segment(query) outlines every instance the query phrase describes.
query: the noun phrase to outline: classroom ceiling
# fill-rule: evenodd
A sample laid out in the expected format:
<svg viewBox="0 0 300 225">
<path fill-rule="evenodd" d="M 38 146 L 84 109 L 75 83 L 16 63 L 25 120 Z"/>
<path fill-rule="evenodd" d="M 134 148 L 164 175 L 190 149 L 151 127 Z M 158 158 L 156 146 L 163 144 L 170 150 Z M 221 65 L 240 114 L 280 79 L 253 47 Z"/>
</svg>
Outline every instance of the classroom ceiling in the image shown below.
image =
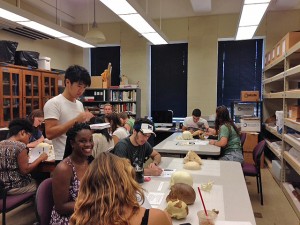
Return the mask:
<svg viewBox="0 0 300 225">
<path fill-rule="evenodd" d="M 158 19 L 187 17 L 191 17 L 203 15 L 210 15 L 234 13 L 240 13 L 243 2 L 243 0 L 135 0 L 147 14 L 153 19 Z M 84 24 L 93 22 L 94 0 L 21 0 L 20 4 L 24 3 L 36 8 L 43 13 L 49 14 L 57 18 L 72 24 Z M 103 5 L 99 0 L 95 0 L 96 10 L 96 22 L 101 23 L 116 22 L 121 21 L 118 17 Z M 268 10 L 287 10 L 300 9 L 300 0 L 272 0 Z"/>
</svg>

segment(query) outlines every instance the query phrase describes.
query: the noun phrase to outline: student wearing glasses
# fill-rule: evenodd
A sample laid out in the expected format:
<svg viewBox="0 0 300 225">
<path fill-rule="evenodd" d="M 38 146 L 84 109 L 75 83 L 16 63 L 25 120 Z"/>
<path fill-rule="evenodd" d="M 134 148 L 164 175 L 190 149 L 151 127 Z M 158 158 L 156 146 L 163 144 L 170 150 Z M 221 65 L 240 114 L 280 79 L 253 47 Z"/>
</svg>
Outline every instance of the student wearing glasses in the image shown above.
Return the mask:
<svg viewBox="0 0 300 225">
<path fill-rule="evenodd" d="M 150 156 L 153 161 L 147 168 L 144 168 L 144 175 L 153 176 L 158 176 L 162 173 L 162 169 L 158 166 L 161 161 L 161 155 L 155 150 L 153 150 L 152 146 L 147 142 L 150 136 L 155 133 L 153 131 L 153 127 L 152 122 L 147 119 L 139 119 L 135 121 L 133 129 L 133 134 L 126 138 L 119 141 L 114 147 L 113 152 L 117 156 L 129 159 L 133 167 L 137 166 L 142 167 L 146 161 Z"/>
<path fill-rule="evenodd" d="M 32 111 L 28 117 L 28 120 L 32 123 L 33 129 L 33 131 L 31 137 L 27 146 L 29 148 L 33 148 L 37 146 L 40 143 L 44 141 L 44 137 L 42 132 L 40 129 L 40 127 L 44 121 L 44 114 L 43 110 L 39 109 L 36 109 Z"/>
<path fill-rule="evenodd" d="M 42 153 L 35 161 L 29 164 L 28 160 L 28 149 L 26 146 L 29 142 L 30 137 L 33 130 L 31 122 L 26 119 L 18 119 L 18 118 L 11 121 L 9 125 L 9 138 L 0 142 L 0 157 L 1 161 L 0 166 L 0 180 L 4 182 L 5 188 L 9 188 L 8 195 L 16 195 L 28 192 L 34 192 L 36 189 L 36 183 L 29 174 L 32 171 L 42 162 L 46 160 L 48 156 L 46 153 Z"/>
</svg>

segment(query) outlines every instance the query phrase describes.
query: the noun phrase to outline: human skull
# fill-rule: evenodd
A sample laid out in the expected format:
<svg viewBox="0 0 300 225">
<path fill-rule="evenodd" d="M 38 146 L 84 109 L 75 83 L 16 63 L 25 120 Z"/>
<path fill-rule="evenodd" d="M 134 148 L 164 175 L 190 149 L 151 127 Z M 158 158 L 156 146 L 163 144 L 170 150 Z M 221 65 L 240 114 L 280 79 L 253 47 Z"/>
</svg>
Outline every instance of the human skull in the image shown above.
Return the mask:
<svg viewBox="0 0 300 225">
<path fill-rule="evenodd" d="M 187 217 L 188 213 L 188 207 L 186 203 L 180 200 L 172 200 L 168 202 L 165 211 L 167 211 L 169 215 L 173 218 L 178 219 L 182 219 Z"/>
<path fill-rule="evenodd" d="M 182 183 L 175 183 L 171 188 L 171 190 L 169 194 L 166 198 L 167 203 L 168 202 L 172 200 L 181 200 L 187 204 L 187 205 L 192 204 L 194 203 L 196 198 L 196 194 L 193 188 L 189 185 Z"/>
<path fill-rule="evenodd" d="M 202 164 L 201 158 L 193 151 L 189 151 L 186 156 L 185 156 L 183 161 L 184 163 L 191 162 L 197 162 L 199 165 Z"/>
<path fill-rule="evenodd" d="M 192 140 L 193 138 L 193 136 L 190 131 L 184 131 L 182 134 L 182 139 L 185 140 Z"/>
<path fill-rule="evenodd" d="M 174 184 L 179 183 L 183 183 L 188 185 L 193 186 L 193 179 L 192 177 L 188 172 L 184 171 L 178 171 L 174 172 L 171 176 L 170 185 L 171 188 Z"/>
</svg>

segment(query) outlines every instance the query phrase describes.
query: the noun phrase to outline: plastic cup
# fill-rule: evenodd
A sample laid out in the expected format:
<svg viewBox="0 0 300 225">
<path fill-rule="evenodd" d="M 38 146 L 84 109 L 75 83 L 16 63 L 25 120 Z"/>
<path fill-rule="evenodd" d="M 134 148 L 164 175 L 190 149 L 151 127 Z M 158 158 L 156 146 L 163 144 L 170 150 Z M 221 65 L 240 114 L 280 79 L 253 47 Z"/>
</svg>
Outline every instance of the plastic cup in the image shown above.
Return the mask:
<svg viewBox="0 0 300 225">
<path fill-rule="evenodd" d="M 204 210 L 201 210 L 197 212 L 198 217 L 199 221 L 199 225 L 214 225 L 215 223 L 216 217 L 217 219 L 217 214 L 214 212 L 210 210 L 207 210 L 207 215 L 208 213 L 207 217 Z"/>
</svg>

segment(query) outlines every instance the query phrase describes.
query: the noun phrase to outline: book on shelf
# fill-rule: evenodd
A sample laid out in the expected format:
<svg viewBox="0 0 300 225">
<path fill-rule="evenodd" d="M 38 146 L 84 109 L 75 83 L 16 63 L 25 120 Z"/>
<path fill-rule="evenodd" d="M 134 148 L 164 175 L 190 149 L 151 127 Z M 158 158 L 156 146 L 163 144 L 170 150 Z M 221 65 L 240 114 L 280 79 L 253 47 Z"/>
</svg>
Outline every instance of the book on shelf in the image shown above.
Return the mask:
<svg viewBox="0 0 300 225">
<path fill-rule="evenodd" d="M 91 124 L 90 127 L 92 130 L 101 130 L 106 128 L 110 128 L 110 123 L 99 123 L 95 124 Z"/>
<path fill-rule="evenodd" d="M 137 88 L 140 86 L 137 84 L 121 84 L 120 83 L 119 88 Z"/>
<path fill-rule="evenodd" d="M 35 161 L 41 154 L 45 152 L 48 156 L 47 160 L 45 161 L 51 161 L 55 160 L 55 156 L 54 149 L 53 145 L 50 145 L 45 143 L 41 143 L 35 147 L 30 149 L 28 154 L 29 158 L 29 163 L 31 163 Z"/>
</svg>

